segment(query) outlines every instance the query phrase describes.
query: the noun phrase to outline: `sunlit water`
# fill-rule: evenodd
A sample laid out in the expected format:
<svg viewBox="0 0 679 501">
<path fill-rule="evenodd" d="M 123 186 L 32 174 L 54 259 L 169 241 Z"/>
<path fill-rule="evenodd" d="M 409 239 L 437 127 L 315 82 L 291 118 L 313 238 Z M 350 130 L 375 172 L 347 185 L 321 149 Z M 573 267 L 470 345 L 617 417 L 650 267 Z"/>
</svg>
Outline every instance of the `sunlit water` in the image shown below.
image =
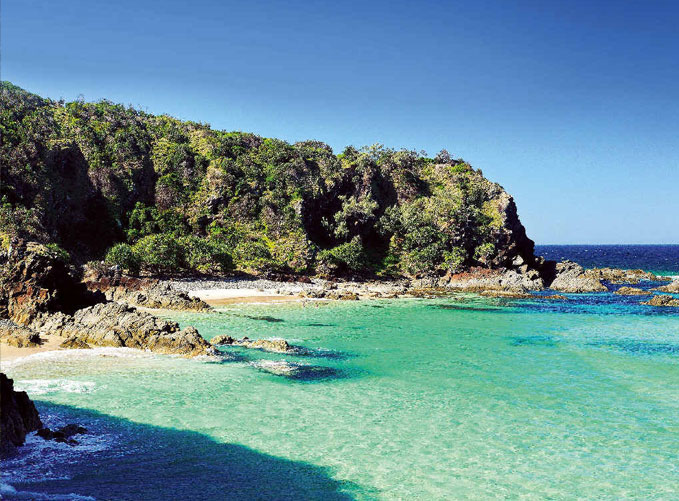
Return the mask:
<svg viewBox="0 0 679 501">
<path fill-rule="evenodd" d="M 603 294 L 575 295 L 563 302 L 492 300 L 469 295 L 440 299 L 231 306 L 216 313 L 175 315 L 182 324 L 193 324 L 208 338 L 218 334 L 256 338 L 282 337 L 309 351 L 302 357 L 231 348 L 231 361 L 216 363 L 149 355 L 129 350 L 109 349 L 42 355 L 5 368 L 35 400 L 48 425 L 76 421 L 92 430 L 77 447 L 48 443 L 32 436 L 19 458 L 3 463 L 3 482 L 20 492 L 45 493 L 70 500 L 71 493 L 102 499 L 294 499 L 607 498 L 679 498 L 679 311 L 638 305 L 640 299 Z M 284 360 L 292 364 L 305 364 L 295 378 L 263 372 L 262 368 Z"/>
</svg>

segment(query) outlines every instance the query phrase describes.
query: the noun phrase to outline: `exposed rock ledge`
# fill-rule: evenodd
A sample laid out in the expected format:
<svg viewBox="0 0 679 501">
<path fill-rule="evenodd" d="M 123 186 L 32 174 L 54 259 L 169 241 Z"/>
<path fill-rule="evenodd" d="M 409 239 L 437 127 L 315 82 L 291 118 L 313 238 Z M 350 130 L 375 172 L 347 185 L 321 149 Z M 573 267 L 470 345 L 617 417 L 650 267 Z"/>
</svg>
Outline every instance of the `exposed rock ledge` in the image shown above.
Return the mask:
<svg viewBox="0 0 679 501">
<path fill-rule="evenodd" d="M 664 295 L 656 295 L 654 296 L 646 302 L 643 302 L 642 304 L 651 306 L 670 307 L 679 307 L 679 300 L 671 296 L 662 294 Z"/>
<path fill-rule="evenodd" d="M 185 356 L 216 355 L 217 351 L 191 327 L 181 330 L 177 323 L 160 319 L 125 304 L 107 302 L 103 294 L 97 291 L 89 291 L 60 258 L 58 254 L 39 244 L 30 243 L 14 246 L 0 268 L 0 316 L 13 323 L 8 323 L 6 337 L 31 338 L 31 332 L 56 334 L 70 339 L 63 347 L 83 347 L 87 345 L 125 347 L 144 349 L 166 354 L 177 354 Z"/>
</svg>

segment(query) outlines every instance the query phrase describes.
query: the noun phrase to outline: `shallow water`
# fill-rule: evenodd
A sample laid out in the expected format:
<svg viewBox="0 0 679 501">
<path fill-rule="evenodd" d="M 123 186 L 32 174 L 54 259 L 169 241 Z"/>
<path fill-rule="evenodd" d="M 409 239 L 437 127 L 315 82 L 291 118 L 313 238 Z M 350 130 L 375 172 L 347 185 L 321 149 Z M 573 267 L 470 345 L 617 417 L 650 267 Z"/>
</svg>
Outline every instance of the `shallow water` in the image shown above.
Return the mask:
<svg viewBox="0 0 679 501">
<path fill-rule="evenodd" d="M 49 424 L 79 421 L 93 431 L 75 448 L 32 439 L 20 457 L 3 465 L 3 482 L 21 491 L 86 495 L 101 499 L 250 499 L 259 497 L 283 499 L 434 499 L 502 497 L 553 498 L 675 498 L 679 496 L 679 362 L 679 311 L 638 305 L 639 299 L 606 294 L 572 295 L 570 301 L 506 301 L 468 295 L 432 300 L 408 300 L 232 306 L 215 313 L 176 315 L 181 324 L 193 324 L 208 338 L 218 334 L 256 338 L 281 337 L 308 350 L 304 356 L 281 355 L 229 347 L 230 361 L 213 363 L 140 354 L 134 351 L 109 349 L 43 355 L 6 368 L 18 387 L 30 391 Z M 43 467 L 37 456 L 47 457 L 52 467 Z"/>
</svg>

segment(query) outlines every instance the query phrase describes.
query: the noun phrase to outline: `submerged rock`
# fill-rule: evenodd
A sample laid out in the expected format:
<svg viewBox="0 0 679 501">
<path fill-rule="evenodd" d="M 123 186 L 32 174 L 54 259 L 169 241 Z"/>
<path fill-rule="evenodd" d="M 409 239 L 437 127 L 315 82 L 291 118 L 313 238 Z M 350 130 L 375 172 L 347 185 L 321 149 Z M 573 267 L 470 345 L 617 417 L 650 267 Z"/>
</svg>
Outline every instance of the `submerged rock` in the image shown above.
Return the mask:
<svg viewBox="0 0 679 501">
<path fill-rule="evenodd" d="M 37 435 L 46 440 L 52 440 L 57 442 L 66 443 L 70 445 L 78 444 L 76 440 L 72 439 L 73 436 L 87 433 L 87 429 L 77 424 L 69 424 L 61 428 L 53 431 L 48 428 L 42 428 L 37 431 Z"/>
<path fill-rule="evenodd" d="M 0 373 L 0 456 L 8 456 L 15 452 L 17 447 L 24 444 L 26 434 L 42 428 L 42 423 L 34 404 L 25 392 L 15 391 L 13 385 L 13 380 L 8 378 L 4 373 Z"/>
<path fill-rule="evenodd" d="M 570 299 L 566 296 L 558 294 L 553 294 L 555 295 L 535 296 L 534 295 L 535 298 L 553 300 L 566 300 Z"/>
<path fill-rule="evenodd" d="M 642 302 L 641 304 L 653 306 L 670 307 L 679 307 L 679 300 L 671 296 L 667 295 L 654 295 L 650 300 L 646 302 Z"/>
<path fill-rule="evenodd" d="M 651 295 L 652 293 L 648 291 L 639 288 L 631 287 L 622 287 L 613 293 L 619 295 L 632 296 L 636 296 Z"/>
<path fill-rule="evenodd" d="M 502 298 L 519 299 L 531 298 L 534 297 L 532 294 L 522 292 L 514 291 L 491 290 L 481 291 L 480 295 L 486 297 Z"/>
</svg>

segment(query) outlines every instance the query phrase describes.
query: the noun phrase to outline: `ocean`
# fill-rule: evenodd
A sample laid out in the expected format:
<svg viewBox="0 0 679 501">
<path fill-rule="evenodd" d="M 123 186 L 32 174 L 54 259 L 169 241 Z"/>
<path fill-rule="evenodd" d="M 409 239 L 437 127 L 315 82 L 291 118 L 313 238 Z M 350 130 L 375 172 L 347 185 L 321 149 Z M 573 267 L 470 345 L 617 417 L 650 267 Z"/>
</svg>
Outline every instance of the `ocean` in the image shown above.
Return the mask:
<svg viewBox="0 0 679 501">
<path fill-rule="evenodd" d="M 566 259 L 572 260 L 587 268 L 600 267 L 610 267 L 626 269 L 643 269 L 659 275 L 672 276 L 679 276 L 679 245 L 536 245 L 535 253 L 548 259 L 560 261 Z"/>
<path fill-rule="evenodd" d="M 500 498 L 671 499 L 679 498 L 679 398 L 679 309 L 644 306 L 639 298 L 608 293 L 568 294 L 567 301 L 492 299 L 464 293 L 451 298 L 233 305 L 208 313 L 171 314 L 181 325 L 195 325 L 207 339 L 219 334 L 255 338 L 281 337 L 307 350 L 299 357 L 226 347 L 231 359 L 218 363 L 154 355 L 123 349 L 102 348 L 41 354 L 3 366 L 18 388 L 29 392 L 48 427 L 77 421 L 91 431 L 74 447 L 30 437 L 19 457 L 2 462 L 2 495 L 9 499 L 203 500 L 220 499 L 476 499 Z M 633 267 L 677 274 L 677 245 L 659 253 L 656 249 L 605 249 L 609 248 L 537 247 L 544 256 L 573 258 L 591 266 L 617 266 L 636 255 Z M 640 287 L 651 288 L 659 284 L 644 281 Z M 651 257 L 667 252 L 673 259 Z M 590 261 L 575 258 L 586 253 Z"/>
</svg>

